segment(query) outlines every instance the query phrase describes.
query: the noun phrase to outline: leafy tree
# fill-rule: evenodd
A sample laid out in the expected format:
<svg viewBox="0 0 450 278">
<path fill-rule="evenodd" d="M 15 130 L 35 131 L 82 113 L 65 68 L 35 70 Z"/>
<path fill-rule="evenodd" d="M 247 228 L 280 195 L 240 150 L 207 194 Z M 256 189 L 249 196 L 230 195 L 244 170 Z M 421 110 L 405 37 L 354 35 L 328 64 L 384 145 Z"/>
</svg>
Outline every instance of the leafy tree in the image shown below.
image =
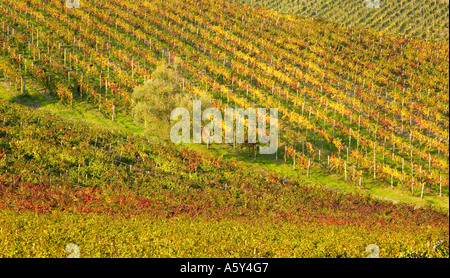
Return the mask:
<svg viewBox="0 0 450 278">
<path fill-rule="evenodd" d="M 151 78 L 142 85 L 135 88 L 132 95 L 133 100 L 136 104 L 133 110 L 133 117 L 138 123 L 143 124 L 148 135 L 158 140 L 167 140 L 170 136 L 170 113 L 175 108 L 181 107 L 189 109 L 192 105 L 191 96 L 182 90 L 177 82 L 177 72 L 167 65 L 161 63 L 153 73 Z"/>
<path fill-rule="evenodd" d="M 139 124 L 143 124 L 147 135 L 158 142 L 169 140 L 171 124 L 170 119 L 170 115 L 173 109 L 178 108 L 186 108 L 190 113 L 190 121 L 192 125 L 192 114 L 193 100 L 198 99 L 202 100 L 202 110 L 211 107 L 211 102 L 204 91 L 197 91 L 195 95 L 182 90 L 182 85 L 177 81 L 182 79 L 175 69 L 176 65 L 159 64 L 152 74 L 152 78 L 148 80 L 142 85 L 134 88 L 132 96 L 133 100 L 136 104 L 133 109 L 133 117 Z"/>
</svg>

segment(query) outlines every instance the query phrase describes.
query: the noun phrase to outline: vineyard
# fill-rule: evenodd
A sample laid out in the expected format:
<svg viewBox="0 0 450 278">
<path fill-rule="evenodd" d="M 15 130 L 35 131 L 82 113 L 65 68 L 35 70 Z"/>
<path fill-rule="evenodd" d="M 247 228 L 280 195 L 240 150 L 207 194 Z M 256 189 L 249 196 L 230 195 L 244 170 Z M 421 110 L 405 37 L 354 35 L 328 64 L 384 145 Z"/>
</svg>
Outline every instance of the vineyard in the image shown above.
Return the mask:
<svg viewBox="0 0 450 278">
<path fill-rule="evenodd" d="M 129 133 L 89 125 L 79 121 L 69 121 L 45 111 L 34 110 L 0 101 L 0 215 L 0 253 L 2 257 L 65 257 L 64 248 L 70 243 L 77 243 L 82 257 L 179 257 L 184 256 L 219 257 L 364 257 L 366 245 L 375 243 L 380 246 L 382 257 L 448 257 L 448 214 L 434 210 L 394 204 L 355 194 L 346 194 L 316 186 L 306 186 L 295 181 L 288 182 L 282 178 L 267 172 L 253 172 L 245 163 L 222 159 L 170 145 L 148 144 L 146 138 Z"/>
<path fill-rule="evenodd" d="M 269 159 L 309 177 L 311 169 L 325 176 L 334 176 L 360 190 L 368 179 L 381 188 L 397 190 L 405 196 L 420 198 L 431 196 L 448 201 L 449 183 L 449 71 L 448 10 L 441 7 L 442 1 L 424 1 L 422 21 L 431 34 L 418 24 L 411 31 L 385 19 L 401 5 L 408 11 L 416 11 L 417 2 L 384 5 L 369 18 L 373 28 L 388 25 L 390 33 L 342 25 L 323 19 L 330 13 L 347 20 L 344 24 L 364 23 L 355 16 L 363 6 L 342 8 L 349 16 L 336 13 L 329 1 L 317 1 L 328 7 L 311 14 L 317 7 L 304 1 L 301 16 L 281 13 L 262 7 L 224 0 L 144 1 L 123 0 L 81 1 L 81 8 L 68 8 L 63 0 L 2 0 L 0 4 L 0 87 L 7 87 L 18 96 L 42 99 L 54 98 L 70 108 L 80 101 L 89 102 L 105 117 L 115 121 L 122 115 L 130 115 L 136 104 L 132 97 L 133 89 L 151 79 L 155 68 L 163 62 L 177 70 L 177 87 L 192 97 L 207 94 L 209 103 L 223 111 L 227 107 L 278 108 L 280 121 L 279 150 L 273 155 L 255 155 L 255 164 L 260 159 Z M 448 256 L 448 214 L 427 208 L 416 209 L 405 204 L 395 205 L 354 194 L 339 194 L 318 184 L 306 187 L 301 180 L 291 182 L 272 173 L 254 170 L 244 163 L 212 157 L 170 143 L 150 144 L 147 138 L 55 117 L 47 113 L 0 102 L 0 186 L 1 225 L 10 231 L 0 233 L 0 254 L 7 256 L 62 256 L 65 247 L 38 252 L 24 245 L 13 253 L 9 239 L 18 242 L 25 237 L 39 239 L 21 224 L 48 225 L 54 233 L 67 233 L 58 229 L 56 222 L 79 223 L 74 229 L 86 230 L 85 213 L 97 221 L 133 231 L 136 224 L 126 223 L 130 217 L 143 225 L 133 242 L 144 242 L 137 236 L 162 223 L 173 218 L 182 219 L 178 233 L 198 225 L 201 234 L 208 233 L 209 218 L 223 221 L 235 243 L 249 230 L 260 236 L 275 238 L 278 226 L 285 231 L 295 229 L 277 242 L 257 242 L 265 248 L 265 254 L 229 243 L 204 256 L 275 256 L 362 257 L 368 239 L 384 243 L 386 256 Z M 147 253 L 126 248 L 105 253 L 96 248 L 94 238 L 77 239 L 88 245 L 86 256 L 183 256 L 198 239 L 187 237 L 176 253 L 163 255 L 153 248 Z M 289 240 L 313 232 L 325 235 L 331 233 L 337 236 L 318 241 L 311 236 L 306 246 Z M 29 96 L 29 86 L 43 87 L 38 96 Z M 296 12 L 281 5 L 281 1 L 271 1 L 283 11 Z M 33 213 L 47 215 L 31 221 Z M 94 226 L 101 235 L 104 224 Z M 241 227 L 241 232 L 233 234 L 233 226 Z M 442 249 L 432 247 L 443 241 Z M 115 240 L 125 244 L 117 233 Z M 308 253 L 312 245 L 318 252 Z M 253 219 L 262 224 L 253 227 Z M 162 251 L 167 243 L 159 242 Z M 164 227 L 154 232 L 165 233 Z M 398 31 L 412 36 L 394 34 Z M 412 14 L 406 18 L 421 18 Z"/>
<path fill-rule="evenodd" d="M 375 3 L 375 0 L 322 0 L 315 1 L 301 0 L 237 0 L 240 2 L 270 8 L 280 12 L 295 14 L 306 17 L 313 17 L 350 26 L 357 26 L 367 28 L 403 35 L 432 39 L 449 39 L 449 0 L 379 0 L 380 5 L 379 8 L 368 8 L 365 2 L 370 2 Z"/>
</svg>

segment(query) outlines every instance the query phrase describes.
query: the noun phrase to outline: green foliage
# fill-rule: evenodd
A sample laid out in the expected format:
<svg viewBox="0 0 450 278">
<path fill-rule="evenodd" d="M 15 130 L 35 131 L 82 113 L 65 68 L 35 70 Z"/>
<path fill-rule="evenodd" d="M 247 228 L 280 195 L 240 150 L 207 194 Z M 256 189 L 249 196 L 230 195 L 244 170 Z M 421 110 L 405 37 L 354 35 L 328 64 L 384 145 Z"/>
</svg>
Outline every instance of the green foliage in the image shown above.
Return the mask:
<svg viewBox="0 0 450 278">
<path fill-rule="evenodd" d="M 176 65 L 170 66 L 161 63 L 152 74 L 152 78 L 135 88 L 132 95 L 135 105 L 132 112 L 135 120 L 145 127 L 146 135 L 161 142 L 169 139 L 170 135 L 170 115 L 173 109 L 178 108 L 184 108 L 188 110 L 192 116 L 192 101 L 195 99 L 206 100 L 206 95 L 203 91 L 199 95 L 194 96 L 183 90 L 178 82 L 180 78 L 179 74 L 175 71 Z M 212 106 L 208 103 L 204 102 L 202 108 L 204 109 Z"/>
<path fill-rule="evenodd" d="M 176 81 L 176 75 L 175 71 L 166 65 L 160 65 L 152 74 L 152 79 L 147 81 L 142 85 L 136 87 L 133 92 L 132 97 L 136 104 L 133 109 L 133 115 L 136 121 L 144 125 L 148 135 L 153 137 L 157 137 L 161 140 L 169 139 L 170 131 L 169 127 L 170 119 L 170 114 L 173 109 L 179 107 L 188 108 L 190 101 L 189 95 L 181 90 L 180 86 Z"/>
</svg>

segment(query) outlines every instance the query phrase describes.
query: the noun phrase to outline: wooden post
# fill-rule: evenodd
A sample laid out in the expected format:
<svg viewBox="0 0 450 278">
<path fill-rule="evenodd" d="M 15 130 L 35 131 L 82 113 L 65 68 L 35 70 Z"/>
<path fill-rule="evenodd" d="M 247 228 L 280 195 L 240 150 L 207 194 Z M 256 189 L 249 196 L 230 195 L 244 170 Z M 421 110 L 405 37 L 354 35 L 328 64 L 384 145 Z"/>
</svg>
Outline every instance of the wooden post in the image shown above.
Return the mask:
<svg viewBox="0 0 450 278">
<path fill-rule="evenodd" d="M 403 191 L 404 176 L 404 158 L 402 158 L 402 175 L 401 188 L 402 193 Z"/>
<path fill-rule="evenodd" d="M 431 157 L 430 152 L 428 153 L 429 159 L 429 172 L 432 178 L 433 175 L 431 171 Z M 432 183 L 430 183 L 430 194 L 432 190 Z"/>
<path fill-rule="evenodd" d="M 80 163 L 78 166 L 77 179 L 78 177 L 78 185 L 80 182 L 79 174 L 80 170 Z"/>
<path fill-rule="evenodd" d="M 236 133 L 234 131 L 234 126 L 232 131 L 233 133 L 233 149 L 235 149 L 236 139 Z"/>
<path fill-rule="evenodd" d="M 295 167 L 296 159 L 295 158 L 296 154 L 296 150 L 294 149 L 293 164 L 293 168 L 295 171 Z"/>
<path fill-rule="evenodd" d="M 349 149 L 347 146 L 347 152 L 346 161 L 348 164 L 349 156 Z"/>
<path fill-rule="evenodd" d="M 311 160 L 308 160 L 307 176 L 308 177 L 309 177 L 311 162 Z"/>
<path fill-rule="evenodd" d="M 361 190 L 362 182 L 362 171 L 360 171 L 359 187 Z"/>
<path fill-rule="evenodd" d="M 393 171 L 395 167 L 394 166 L 395 161 L 394 152 L 392 154 L 392 169 Z M 393 176 L 391 173 L 391 188 L 393 188 Z"/>
<path fill-rule="evenodd" d="M 114 121 L 115 115 L 115 106 L 113 103 L 112 110 L 112 121 Z"/>
<path fill-rule="evenodd" d="M 422 165 L 420 165 L 419 168 L 419 179 L 421 183 L 423 183 L 422 176 Z"/>
<path fill-rule="evenodd" d="M 358 134 L 360 130 L 360 114 L 358 117 Z"/>
<path fill-rule="evenodd" d="M 345 181 L 347 181 L 347 163 L 348 162 L 344 161 L 344 167 L 345 177 Z"/>
<path fill-rule="evenodd" d="M 351 134 L 349 134 L 349 141 L 347 149 L 347 155 L 348 153 L 348 149 L 351 145 Z"/>
<path fill-rule="evenodd" d="M 374 141 L 373 156 L 373 173 L 374 171 L 373 176 L 375 180 L 376 178 L 376 155 L 375 157 L 376 153 L 376 146 Z"/>
<path fill-rule="evenodd" d="M 359 140 L 360 134 L 358 130 L 357 139 L 356 138 L 357 142 L 357 150 L 359 150 Z"/>
<path fill-rule="evenodd" d="M 327 159 L 328 173 L 330 170 L 330 165 L 329 158 L 330 158 L 328 154 Z"/>
<path fill-rule="evenodd" d="M 421 199 L 423 199 L 423 196 L 425 183 L 423 181 L 422 185 L 421 194 Z"/>
</svg>

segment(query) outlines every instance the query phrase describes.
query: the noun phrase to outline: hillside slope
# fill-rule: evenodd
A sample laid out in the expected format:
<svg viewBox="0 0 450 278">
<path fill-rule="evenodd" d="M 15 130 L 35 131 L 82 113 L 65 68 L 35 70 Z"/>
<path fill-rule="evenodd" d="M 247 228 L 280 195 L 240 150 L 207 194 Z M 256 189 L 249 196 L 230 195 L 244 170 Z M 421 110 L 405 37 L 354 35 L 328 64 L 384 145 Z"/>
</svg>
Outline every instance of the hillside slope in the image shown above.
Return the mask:
<svg viewBox="0 0 450 278">
<path fill-rule="evenodd" d="M 115 129 L 109 129 L 77 121 L 68 120 L 50 113 L 0 101 L 0 257 L 64 257 L 66 245 L 77 244 L 83 257 L 366 257 L 365 249 L 368 244 L 377 244 L 381 249 L 380 257 L 448 257 L 448 214 L 430 209 L 418 208 L 403 204 L 398 205 L 354 194 L 341 193 L 318 187 L 305 186 L 297 181 L 287 180 L 269 172 L 256 172 L 242 162 L 218 159 L 212 156 L 171 145 L 149 144 L 145 138 Z"/>
<path fill-rule="evenodd" d="M 434 196 L 448 196 L 449 113 L 448 102 L 449 52 L 448 43 L 403 37 L 359 28 L 343 28 L 333 23 L 281 14 L 263 8 L 251 7 L 228 1 L 144 1 L 139 4 L 129 1 L 82 1 L 81 8 L 68 9 L 60 0 L 41 1 L 1 1 L 1 62 L 0 77 L 17 88 L 18 95 L 26 96 L 24 80 L 31 79 L 70 106 L 77 97 L 89 102 L 107 117 L 114 118 L 121 114 L 128 115 L 135 104 L 131 97 L 132 90 L 151 76 L 152 69 L 162 60 L 178 68 L 182 76 L 178 85 L 193 96 L 207 90 L 213 104 L 222 110 L 226 107 L 278 108 L 281 122 L 280 147 L 276 155 L 266 157 L 274 161 L 281 159 L 304 172 L 310 164 L 325 175 L 335 174 L 350 184 L 358 184 L 360 180 L 373 180 L 378 186 L 397 190 L 415 197 Z"/>
</svg>

